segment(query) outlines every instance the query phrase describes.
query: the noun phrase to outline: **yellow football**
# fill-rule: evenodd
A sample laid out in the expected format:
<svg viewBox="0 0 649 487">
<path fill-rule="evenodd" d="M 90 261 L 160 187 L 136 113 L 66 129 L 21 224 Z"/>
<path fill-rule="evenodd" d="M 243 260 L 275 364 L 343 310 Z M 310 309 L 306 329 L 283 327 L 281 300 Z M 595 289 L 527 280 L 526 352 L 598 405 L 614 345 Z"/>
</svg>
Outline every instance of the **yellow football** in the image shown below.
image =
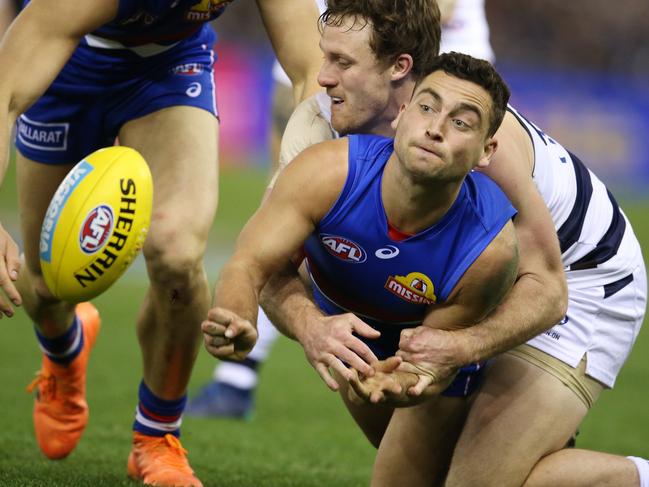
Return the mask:
<svg viewBox="0 0 649 487">
<path fill-rule="evenodd" d="M 106 290 L 122 275 L 142 248 L 150 225 L 153 191 L 152 175 L 142 155 L 128 147 L 116 146 L 95 151 L 75 165 L 59 186 L 50 203 L 44 218 L 40 238 L 40 261 L 45 282 L 52 293 L 60 299 L 71 302 L 79 302 L 91 299 Z"/>
</svg>

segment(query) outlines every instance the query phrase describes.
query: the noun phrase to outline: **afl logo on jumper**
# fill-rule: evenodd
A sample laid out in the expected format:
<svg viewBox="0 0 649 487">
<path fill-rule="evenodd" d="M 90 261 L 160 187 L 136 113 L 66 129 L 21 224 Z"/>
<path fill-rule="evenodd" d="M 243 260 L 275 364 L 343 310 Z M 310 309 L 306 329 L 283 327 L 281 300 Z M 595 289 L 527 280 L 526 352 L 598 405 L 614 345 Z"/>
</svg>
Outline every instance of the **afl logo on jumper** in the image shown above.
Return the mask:
<svg viewBox="0 0 649 487">
<path fill-rule="evenodd" d="M 437 299 L 434 290 L 434 286 L 431 279 L 422 273 L 416 272 L 412 272 L 404 276 L 390 276 L 387 281 L 384 287 L 397 296 L 411 303 L 429 305 L 435 303 Z"/>
<path fill-rule="evenodd" d="M 80 246 L 83 252 L 87 254 L 92 254 L 100 250 L 111 234 L 113 227 L 113 213 L 111 208 L 106 205 L 100 205 L 95 208 L 88 214 L 81 227 L 79 237 Z"/>
<path fill-rule="evenodd" d="M 363 248 L 354 242 L 344 237 L 324 234 L 320 235 L 321 242 L 327 251 L 339 259 L 351 263 L 361 263 L 365 261 L 367 257 L 367 255 Z"/>
</svg>

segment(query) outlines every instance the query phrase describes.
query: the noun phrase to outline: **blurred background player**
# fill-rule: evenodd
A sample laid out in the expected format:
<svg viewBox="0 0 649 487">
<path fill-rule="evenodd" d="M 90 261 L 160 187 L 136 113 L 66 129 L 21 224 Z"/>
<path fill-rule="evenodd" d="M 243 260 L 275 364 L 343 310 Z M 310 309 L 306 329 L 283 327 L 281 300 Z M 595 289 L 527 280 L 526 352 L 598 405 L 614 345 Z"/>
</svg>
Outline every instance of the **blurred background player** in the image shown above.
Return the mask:
<svg viewBox="0 0 649 487">
<path fill-rule="evenodd" d="M 270 322 L 264 312 L 260 309 L 257 326 L 259 335 L 258 341 L 253 350 L 243 362 L 221 362 L 215 367 L 212 381 L 201 388 L 197 395 L 189 401 L 186 411 L 188 415 L 242 418 L 248 417 L 252 413 L 254 405 L 254 393 L 259 379 L 259 368 L 267 358 L 273 344 L 279 336 L 277 329 Z M 442 25 L 442 34 L 440 52 L 460 52 L 493 62 L 494 54 L 489 38 L 489 30 L 485 9 L 485 0 L 445 0 L 437 2 L 440 10 Z M 270 146 L 272 173 L 277 169 L 280 141 L 293 107 L 294 101 L 289 78 L 276 61 L 272 70 L 273 79 L 273 92 Z M 319 9 L 322 13 L 326 6 L 326 0 L 316 0 Z"/>
<path fill-rule="evenodd" d="M 0 82 L 3 128 L 0 138 L 1 168 L 6 168 L 9 128 L 18 116 L 17 166 L 24 253 L 23 266 L 18 263 L 15 242 L 0 226 L 0 284 L 13 305 L 23 305 L 35 324 L 37 338 L 43 352 L 42 368 L 32 386 L 36 391 L 34 426 L 39 447 L 49 459 L 65 458 L 76 446 L 89 418 L 84 388 L 88 356 L 99 330 L 99 315 L 91 304 L 76 306 L 55 299 L 44 284 L 39 265 L 39 235 L 44 213 L 56 187 L 74 163 L 97 148 L 112 144 L 117 135 L 121 143 L 137 149 L 150 164 L 155 188 L 152 222 L 144 251 L 150 285 L 136 325 L 143 358 L 143 378 L 140 384 L 127 473 L 133 478 L 158 485 L 199 485 L 179 441 L 181 418 L 186 401 L 186 389 L 198 349 L 201 320 L 211 299 L 202 260 L 217 204 L 219 124 L 213 75 L 215 35 L 208 22 L 221 14 L 229 2 L 220 0 L 147 2 L 142 0 L 61 1 L 31 0 L 12 24 L 0 48 L 0 64 L 5 74 Z M 277 54 L 292 77 L 296 100 L 317 91 L 317 8 L 307 3 L 290 0 L 257 2 Z M 301 40 L 299 48 L 285 35 L 288 23 Z M 13 307 L 0 296 L 0 310 L 12 317 Z M 18 74 L 30 72 L 28 81 Z"/>
</svg>

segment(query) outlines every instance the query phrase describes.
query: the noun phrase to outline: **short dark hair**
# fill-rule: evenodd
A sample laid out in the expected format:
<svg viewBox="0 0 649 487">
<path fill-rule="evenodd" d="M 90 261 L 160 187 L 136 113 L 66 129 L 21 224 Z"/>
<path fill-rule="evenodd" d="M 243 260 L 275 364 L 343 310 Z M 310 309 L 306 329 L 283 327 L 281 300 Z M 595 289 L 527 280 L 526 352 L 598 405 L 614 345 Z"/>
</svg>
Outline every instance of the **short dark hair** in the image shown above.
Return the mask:
<svg viewBox="0 0 649 487">
<path fill-rule="evenodd" d="M 475 83 L 485 89 L 490 95 L 492 99 L 492 108 L 490 116 L 488 135 L 489 137 L 495 134 L 503 120 L 511 92 L 507 85 L 497 71 L 488 61 L 472 57 L 466 54 L 454 52 L 440 54 L 433 63 L 428 74 L 441 70 L 452 76 Z"/>
<path fill-rule="evenodd" d="M 415 79 L 419 80 L 431 72 L 430 66 L 439 52 L 441 33 L 440 11 L 435 0 L 328 0 L 327 8 L 320 18 L 320 25 L 340 26 L 346 17 L 354 18 L 354 25 L 371 25 L 370 47 L 380 62 L 391 65 L 401 54 L 409 54 L 413 59 L 412 73 Z"/>
</svg>

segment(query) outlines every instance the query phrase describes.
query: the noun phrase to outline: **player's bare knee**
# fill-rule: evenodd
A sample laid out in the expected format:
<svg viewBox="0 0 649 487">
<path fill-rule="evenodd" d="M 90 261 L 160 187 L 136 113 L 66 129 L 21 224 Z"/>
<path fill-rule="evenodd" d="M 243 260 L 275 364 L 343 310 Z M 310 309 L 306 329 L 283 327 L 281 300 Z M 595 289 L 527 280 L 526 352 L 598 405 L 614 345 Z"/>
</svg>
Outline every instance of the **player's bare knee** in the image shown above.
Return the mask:
<svg viewBox="0 0 649 487">
<path fill-rule="evenodd" d="M 151 242 L 147 241 L 144 251 L 149 275 L 152 285 L 168 294 L 170 300 L 174 302 L 189 302 L 196 285 L 204 281 L 203 261 L 204 251 L 204 245 L 195 238 L 178 233 L 174 235 L 167 234 L 167 239 L 155 239 Z"/>
<path fill-rule="evenodd" d="M 39 302 L 45 305 L 50 305 L 60 301 L 59 299 L 54 296 L 45 282 L 43 276 L 39 274 L 35 276 L 33 274 L 30 279 L 34 294 L 34 295 Z"/>
</svg>

